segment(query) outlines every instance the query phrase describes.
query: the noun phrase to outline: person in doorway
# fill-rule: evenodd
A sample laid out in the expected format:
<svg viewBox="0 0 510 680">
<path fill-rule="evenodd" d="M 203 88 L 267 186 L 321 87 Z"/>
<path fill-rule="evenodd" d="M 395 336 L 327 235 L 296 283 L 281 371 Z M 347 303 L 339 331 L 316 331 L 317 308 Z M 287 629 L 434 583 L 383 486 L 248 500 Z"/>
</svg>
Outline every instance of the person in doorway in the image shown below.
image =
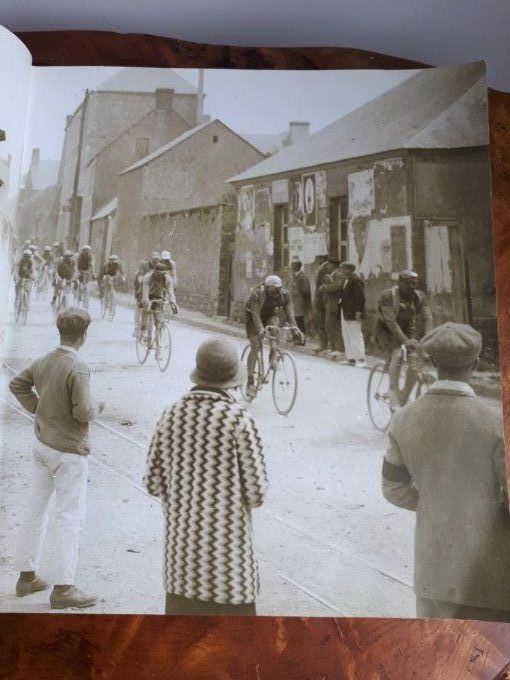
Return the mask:
<svg viewBox="0 0 510 680">
<path fill-rule="evenodd" d="M 306 322 L 312 306 L 311 291 L 310 280 L 304 271 L 302 262 L 297 258 L 291 262 L 292 277 L 289 288 L 294 308 L 295 319 L 298 327 L 303 334 L 306 335 Z"/>
<path fill-rule="evenodd" d="M 345 274 L 342 268 L 338 267 L 331 273 L 324 276 L 321 293 L 325 304 L 325 325 L 328 347 L 329 348 L 319 353 L 320 356 L 328 357 L 338 361 L 343 358 L 344 345 L 342 336 L 338 311 L 338 303 L 345 281 Z"/>
<path fill-rule="evenodd" d="M 243 373 L 235 346 L 224 338 L 213 338 L 201 343 L 196 355 L 196 366 L 191 376 L 194 388 L 163 413 L 157 424 L 150 445 L 144 482 L 148 492 L 161 500 L 165 521 L 165 564 L 166 614 L 255 615 L 259 581 L 252 539 L 251 509 L 262 505 L 268 484 L 265 463 L 260 436 L 252 416 L 235 401 L 229 390 L 242 384 Z"/>
<path fill-rule="evenodd" d="M 328 337 L 326 327 L 326 303 L 325 294 L 322 288 L 325 276 L 334 272 L 338 267 L 340 260 L 334 253 L 330 253 L 327 260 L 320 265 L 317 272 L 315 284 L 314 305 L 316 326 L 319 338 L 319 347 L 317 351 L 319 353 L 326 351 L 329 347 Z"/>
<path fill-rule="evenodd" d="M 414 584 L 418 617 L 468 619 L 510 622 L 510 522 L 501 409 L 476 396 L 469 382 L 482 350 L 482 336 L 471 326 L 449 322 L 430 331 L 421 342 L 422 346 L 437 368 L 439 378 L 421 398 L 396 413 L 390 426 L 389 441 L 382 468 L 382 488 L 385 498 L 394 505 L 416 512 Z"/>
<path fill-rule="evenodd" d="M 55 495 L 55 538 L 54 553 L 55 563 L 54 586 L 50 596 L 51 608 L 89 607 L 95 604 L 96 597 L 84 593 L 75 586 L 75 578 L 81 530 L 85 515 L 89 445 L 89 424 L 105 404 L 94 405 L 90 391 L 90 375 L 88 367 L 77 355 L 85 341 L 91 318 L 85 310 L 69 308 L 58 315 L 57 326 L 60 337 L 60 346 L 39 359 L 11 380 L 10 390 L 25 409 L 35 415 L 35 443 L 33 449 L 33 471 L 27 511 L 20 535 L 16 559 L 20 573 L 16 588 L 17 596 L 22 597 L 49 588 L 48 584 L 37 573 L 43 548 L 51 499 Z"/>
<path fill-rule="evenodd" d="M 292 298 L 289 292 L 283 288 L 282 281 L 279 276 L 273 274 L 267 276 L 263 282 L 252 290 L 245 307 L 245 323 L 246 333 L 250 343 L 250 350 L 247 361 L 248 374 L 247 379 L 247 395 L 252 398 L 256 395 L 255 373 L 257 357 L 262 347 L 262 341 L 267 326 L 280 326 L 279 313 L 283 313 L 286 321 L 292 328 L 294 339 L 298 342 L 303 342 L 303 335 L 297 326 L 293 309 Z"/>
<path fill-rule="evenodd" d="M 352 262 L 343 261 L 340 266 L 345 280 L 340 295 L 338 310 L 340 315 L 341 329 L 344 344 L 347 363 L 354 366 L 358 364 L 365 365 L 365 345 L 361 326 L 361 322 L 364 317 L 365 305 L 364 282 L 356 272 L 356 267 Z"/>
<path fill-rule="evenodd" d="M 375 332 L 378 345 L 387 352 L 390 361 L 389 372 L 389 387 L 390 405 L 393 411 L 397 409 L 406 402 L 416 380 L 415 371 L 408 370 L 406 374 L 406 381 L 402 393 L 399 386 L 402 363 L 402 345 L 409 352 L 416 352 L 419 346 L 419 339 L 432 329 L 432 315 L 426 295 L 417 288 L 418 276 L 415 272 L 405 270 L 399 273 L 398 284 L 384 291 L 380 299 L 378 307 L 379 315 Z"/>
</svg>

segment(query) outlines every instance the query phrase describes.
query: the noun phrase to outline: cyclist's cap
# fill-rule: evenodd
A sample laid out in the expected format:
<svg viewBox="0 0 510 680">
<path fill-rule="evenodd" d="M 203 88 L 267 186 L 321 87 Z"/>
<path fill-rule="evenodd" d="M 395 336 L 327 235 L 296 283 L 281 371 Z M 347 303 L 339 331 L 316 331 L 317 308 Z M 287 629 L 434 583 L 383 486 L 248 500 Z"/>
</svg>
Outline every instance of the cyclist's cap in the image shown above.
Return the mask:
<svg viewBox="0 0 510 680">
<path fill-rule="evenodd" d="M 482 349 L 482 335 L 469 325 L 451 322 L 447 322 L 430 331 L 421 341 L 422 348 L 427 353 L 438 368 L 467 368 L 473 365 L 479 357 Z"/>
<path fill-rule="evenodd" d="M 108 258 L 108 259 L 113 260 L 118 260 L 118 256 L 115 254 L 111 254 Z"/>
<path fill-rule="evenodd" d="M 268 275 L 265 279 L 263 284 L 267 287 L 281 288 L 282 286 L 282 281 L 280 277 L 276 275 Z"/>
<path fill-rule="evenodd" d="M 409 270 L 404 270 L 399 273 L 398 278 L 403 281 L 408 280 L 416 280 L 419 278 L 417 273 L 413 271 Z"/>
<path fill-rule="evenodd" d="M 44 246 L 44 251 L 47 252 L 51 250 L 51 246 L 47 245 Z"/>
<path fill-rule="evenodd" d="M 91 246 L 87 244 L 82 246 L 82 250 L 91 250 Z"/>
<path fill-rule="evenodd" d="M 54 242 L 52 245 L 53 248 L 58 248 L 60 244 L 58 243 L 60 242 Z"/>
<path fill-rule="evenodd" d="M 73 252 L 69 250 L 66 250 L 63 254 L 64 257 L 71 257 L 73 256 Z"/>
<path fill-rule="evenodd" d="M 35 245 L 31 244 L 29 247 L 30 250 L 34 251 L 38 249 L 39 248 Z"/>
<path fill-rule="evenodd" d="M 155 251 L 153 251 L 151 255 L 151 260 L 155 260 L 160 258 L 160 256 L 159 252 Z"/>
<path fill-rule="evenodd" d="M 26 249 L 23 251 L 23 255 L 26 256 L 30 256 L 32 255 L 32 251 L 30 249 Z"/>
<path fill-rule="evenodd" d="M 69 307 L 58 315 L 56 323 L 57 328 L 61 336 L 72 339 L 81 337 L 91 323 L 91 316 L 84 310 L 79 308 Z"/>
<path fill-rule="evenodd" d="M 240 363 L 236 347 L 230 340 L 218 336 L 204 341 L 198 349 L 196 356 L 196 366 L 190 377 L 195 385 L 204 387 L 233 388 L 243 384 L 244 371 Z"/>
<path fill-rule="evenodd" d="M 160 256 L 162 260 L 170 260 L 171 258 L 171 253 L 168 251 L 162 251 Z"/>
</svg>

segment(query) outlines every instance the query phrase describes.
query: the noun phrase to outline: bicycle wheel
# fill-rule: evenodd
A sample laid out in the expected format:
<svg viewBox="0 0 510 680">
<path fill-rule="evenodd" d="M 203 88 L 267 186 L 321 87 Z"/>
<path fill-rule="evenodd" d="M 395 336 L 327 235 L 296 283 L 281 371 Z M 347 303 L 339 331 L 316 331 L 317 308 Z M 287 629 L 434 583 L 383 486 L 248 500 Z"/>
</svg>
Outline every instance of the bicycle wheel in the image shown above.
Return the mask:
<svg viewBox="0 0 510 680">
<path fill-rule="evenodd" d="M 116 311 L 116 302 L 115 295 L 113 291 L 110 291 L 109 300 L 109 319 L 111 323 L 115 319 Z"/>
<path fill-rule="evenodd" d="M 369 377 L 367 387 L 367 406 L 370 419 L 374 427 L 381 432 L 386 432 L 391 421 L 392 415 L 390 407 L 388 365 L 384 362 L 378 362 L 372 367 Z"/>
<path fill-rule="evenodd" d="M 165 323 L 163 323 L 155 328 L 155 350 L 156 360 L 160 371 L 164 372 L 167 368 L 170 362 L 172 347 L 171 335 L 169 326 Z"/>
<path fill-rule="evenodd" d="M 109 308 L 109 304 L 108 299 L 109 293 L 108 291 L 104 291 L 101 300 L 101 315 L 103 319 L 105 319 Z"/>
<path fill-rule="evenodd" d="M 287 352 L 281 352 L 274 362 L 272 380 L 272 394 L 275 407 L 278 413 L 282 415 L 287 415 L 292 409 L 296 400 L 298 388 L 298 377 L 295 362 L 292 356 Z"/>
<path fill-rule="evenodd" d="M 21 320 L 24 326 L 25 324 L 26 326 L 28 316 L 29 306 L 29 295 L 27 290 L 25 289 L 23 292 L 23 306 L 21 314 Z"/>
<path fill-rule="evenodd" d="M 257 391 L 260 389 L 262 381 L 262 367 L 260 361 L 260 355 L 257 353 L 254 378 Z M 240 390 L 243 398 L 248 402 L 253 400 L 254 396 L 248 394 L 247 387 L 247 378 L 248 374 L 246 369 L 246 375 L 244 381 L 240 386 Z M 247 359 L 251 348 L 251 344 L 247 344 L 242 353 L 240 361 L 243 367 L 247 367 Z"/>
<path fill-rule="evenodd" d="M 147 359 L 149 352 L 149 344 L 147 336 L 143 337 L 141 331 L 138 331 L 135 341 L 136 345 L 136 352 L 139 363 L 143 365 Z"/>
</svg>

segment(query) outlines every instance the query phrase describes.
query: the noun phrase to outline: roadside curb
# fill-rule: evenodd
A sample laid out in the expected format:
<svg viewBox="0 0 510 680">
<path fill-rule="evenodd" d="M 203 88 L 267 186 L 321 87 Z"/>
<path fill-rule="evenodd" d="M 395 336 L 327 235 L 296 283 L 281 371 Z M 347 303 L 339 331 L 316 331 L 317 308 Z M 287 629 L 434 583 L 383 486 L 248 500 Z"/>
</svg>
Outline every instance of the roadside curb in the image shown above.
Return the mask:
<svg viewBox="0 0 510 680">
<path fill-rule="evenodd" d="M 247 339 L 244 329 L 241 325 L 233 321 L 217 320 L 215 318 L 195 317 L 193 312 L 180 308 L 179 314 L 172 317 L 172 323 L 177 323 L 233 337 Z M 482 377 L 476 376 L 471 380 L 471 385 L 478 396 L 501 400 L 501 389 L 499 380 L 494 380 L 492 384 Z M 319 357 L 311 347 L 294 345 L 292 349 L 293 353 L 306 355 L 332 364 L 341 367 L 345 365 L 325 357 Z M 117 293 L 117 299 L 123 306 L 135 310 L 135 304 L 131 295 L 124 293 Z M 379 358 L 375 356 L 367 356 L 367 366 L 357 366 L 358 369 L 369 371 Z"/>
</svg>

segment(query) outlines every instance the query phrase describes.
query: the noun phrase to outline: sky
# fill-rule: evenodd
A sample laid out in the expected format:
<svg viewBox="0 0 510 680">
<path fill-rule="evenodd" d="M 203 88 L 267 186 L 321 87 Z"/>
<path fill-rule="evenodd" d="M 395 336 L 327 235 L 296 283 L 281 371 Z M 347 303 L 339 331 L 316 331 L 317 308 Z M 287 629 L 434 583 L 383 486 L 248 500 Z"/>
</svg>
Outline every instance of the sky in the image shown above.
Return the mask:
<svg viewBox="0 0 510 680">
<path fill-rule="evenodd" d="M 408 78 L 414 71 L 267 71 L 210 69 L 205 71 L 204 82 L 205 100 L 204 113 L 221 120 L 237 132 L 247 134 L 277 134 L 287 129 L 290 120 L 310 121 L 312 133 Z M 109 67 L 37 67 L 33 74 L 27 152 L 25 156 L 25 170 L 30 159 L 31 148 L 40 147 L 42 159 L 60 159 L 66 115 L 73 113 L 82 100 L 86 89 L 94 89 L 118 69 Z M 194 85 L 198 85 L 198 69 L 172 69 Z"/>
</svg>

